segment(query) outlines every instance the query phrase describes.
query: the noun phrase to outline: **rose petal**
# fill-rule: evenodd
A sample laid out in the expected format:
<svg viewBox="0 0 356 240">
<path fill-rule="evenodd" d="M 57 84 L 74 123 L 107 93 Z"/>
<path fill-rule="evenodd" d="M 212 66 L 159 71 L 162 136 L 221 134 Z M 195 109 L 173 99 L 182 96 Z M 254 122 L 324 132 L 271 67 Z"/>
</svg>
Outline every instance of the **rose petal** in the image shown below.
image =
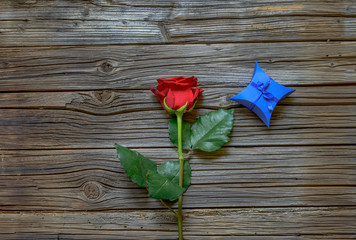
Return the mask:
<svg viewBox="0 0 356 240">
<path fill-rule="evenodd" d="M 192 102 L 189 103 L 187 107 L 187 110 L 190 110 L 194 105 L 197 100 L 197 99 L 199 95 L 199 94 L 203 92 L 203 90 L 199 88 L 195 88 L 191 89 L 192 91 L 193 98 Z"/>
<path fill-rule="evenodd" d="M 174 95 L 172 90 L 170 89 L 168 89 L 168 93 L 166 97 L 166 103 L 169 108 L 170 106 L 170 108 L 175 110 L 174 106 L 175 104 L 175 95 Z"/>
<path fill-rule="evenodd" d="M 179 76 L 181 77 L 178 77 L 167 79 L 162 78 L 157 80 L 159 84 L 157 87 L 158 90 L 161 91 L 164 89 L 169 88 L 180 88 L 178 87 L 184 88 L 195 87 L 197 84 L 197 78 L 193 77 L 195 76 L 189 77 L 185 77 Z"/>
<path fill-rule="evenodd" d="M 157 89 L 150 87 L 150 89 L 158 98 L 161 103 L 162 105 L 163 103 L 163 99 L 164 101 L 165 96 L 160 93 Z"/>
<path fill-rule="evenodd" d="M 168 107 L 175 110 L 179 109 L 187 103 L 187 110 L 193 107 L 199 95 L 203 90 L 199 88 L 193 88 L 197 86 L 197 80 L 194 76 L 188 77 L 178 76 L 180 77 L 169 78 L 167 79 L 163 78 L 157 79 L 158 84 L 157 89 L 150 88 L 153 93 L 158 97 L 162 105 L 164 106 L 163 100 L 166 99 L 166 103 Z"/>
<path fill-rule="evenodd" d="M 175 100 L 173 109 L 178 109 L 183 106 L 184 106 L 187 102 L 189 106 L 193 100 L 193 94 L 191 89 L 189 88 L 185 88 L 187 89 L 174 89 L 172 90 Z"/>
</svg>

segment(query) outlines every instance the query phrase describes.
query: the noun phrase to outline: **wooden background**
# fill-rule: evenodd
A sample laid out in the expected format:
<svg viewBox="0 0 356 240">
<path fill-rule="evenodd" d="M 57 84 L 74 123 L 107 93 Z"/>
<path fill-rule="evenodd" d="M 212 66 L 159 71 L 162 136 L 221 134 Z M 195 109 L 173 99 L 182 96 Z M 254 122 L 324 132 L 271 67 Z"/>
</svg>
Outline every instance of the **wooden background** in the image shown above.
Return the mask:
<svg viewBox="0 0 356 240">
<path fill-rule="evenodd" d="M 148 198 L 146 191 L 131 183 L 117 160 L 113 146 L 115 142 L 134 149 L 159 163 L 177 158 L 176 150 L 169 141 L 167 126 L 170 117 L 163 111 L 158 101 L 148 88 L 156 85 L 155 78 L 195 75 L 205 91 L 195 111 L 186 118 L 191 121 L 197 116 L 218 108 L 235 109 L 235 122 L 231 142 L 217 152 L 210 154 L 198 152 L 190 158 L 193 171 L 192 184 L 184 197 L 185 239 L 269 240 L 300 239 L 356 239 L 356 5 L 354 0 L 244 0 L 238 1 L 170 0 L 92 0 L 88 1 L 58 0 L 0 0 L 0 239 L 177 239 L 175 217 L 156 200 Z M 227 99 L 242 90 L 250 82 L 255 60 L 275 81 L 297 90 L 275 108 L 269 130 L 251 111 Z"/>
</svg>

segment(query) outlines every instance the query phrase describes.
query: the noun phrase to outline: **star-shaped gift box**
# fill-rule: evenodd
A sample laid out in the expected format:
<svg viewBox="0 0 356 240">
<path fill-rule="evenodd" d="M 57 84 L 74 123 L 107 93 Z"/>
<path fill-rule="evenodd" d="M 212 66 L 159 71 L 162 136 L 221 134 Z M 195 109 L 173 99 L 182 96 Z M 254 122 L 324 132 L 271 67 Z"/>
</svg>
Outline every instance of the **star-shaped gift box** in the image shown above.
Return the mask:
<svg viewBox="0 0 356 240">
<path fill-rule="evenodd" d="M 278 102 L 286 97 L 295 91 L 295 89 L 291 89 L 280 84 L 276 82 L 265 73 L 256 62 L 254 72 L 251 81 L 247 87 L 240 93 L 230 99 L 235 101 L 243 105 L 248 108 L 252 111 L 269 127 L 271 116 L 274 109 Z"/>
</svg>

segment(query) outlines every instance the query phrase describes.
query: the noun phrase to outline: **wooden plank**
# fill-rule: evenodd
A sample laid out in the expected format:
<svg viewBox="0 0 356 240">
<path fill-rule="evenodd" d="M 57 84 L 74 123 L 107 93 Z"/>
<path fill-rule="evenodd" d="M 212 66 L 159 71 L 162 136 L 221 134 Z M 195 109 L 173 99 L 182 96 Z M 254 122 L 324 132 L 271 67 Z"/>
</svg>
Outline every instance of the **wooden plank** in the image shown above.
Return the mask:
<svg viewBox="0 0 356 240">
<path fill-rule="evenodd" d="M 265 239 L 269 240 L 276 239 L 353 239 L 356 234 L 355 207 L 343 208 L 331 207 L 329 208 L 280 208 L 266 209 L 262 208 L 242 209 L 201 209 L 185 211 L 184 227 L 185 239 L 234 239 L 238 238 L 250 240 Z M 1 236 L 6 239 L 96 239 L 135 239 L 139 238 L 150 239 L 177 239 L 174 215 L 167 211 L 117 211 L 113 212 L 92 212 L 78 213 L 74 212 L 42 213 L 21 212 L 17 213 L 4 213 L 0 215 Z"/>
<path fill-rule="evenodd" d="M 350 18 L 306 17 L 272 17 L 268 18 L 244 19 L 196 20 L 190 21 L 168 23 L 165 27 L 170 40 L 174 42 L 187 42 L 192 43 L 207 42 L 211 43 L 218 42 L 257 42 L 280 41 L 306 41 L 315 40 L 319 41 L 328 40 L 354 40 L 356 36 L 355 32 L 356 18 Z"/>
<path fill-rule="evenodd" d="M 159 102 L 141 105 L 141 97 L 128 99 L 119 99 L 120 103 L 130 107 L 124 107 L 120 106 L 110 113 L 96 115 L 95 113 L 90 112 L 65 109 L 43 109 L 39 108 L 33 109 L 3 109 L 0 113 L 0 125 L 3 129 L 0 133 L 0 145 L 2 149 L 16 149 L 89 148 L 110 148 L 115 141 L 130 147 L 172 147 L 167 137 L 168 131 L 167 127 L 170 116 L 163 111 Z M 304 106 L 296 105 L 286 107 L 282 105 L 276 107 L 271 122 L 271 127 L 267 128 L 252 112 L 243 107 L 236 109 L 235 114 L 234 128 L 231 134 L 232 141 L 227 146 L 237 146 L 304 145 L 308 144 L 317 145 L 355 144 L 356 140 L 355 131 L 350 130 L 355 128 L 356 118 L 356 105 L 322 105 L 308 105 Z M 208 112 L 208 108 L 196 109 L 185 117 L 189 121 L 193 121 L 196 117 Z M 152 93 L 146 90 L 146 94 L 155 100 Z M 108 108 L 104 100 L 103 106 Z M 80 103 L 74 103 L 79 108 Z M 351 99 L 355 94 L 351 92 Z M 293 101 L 292 96 L 288 101 Z"/>
<path fill-rule="evenodd" d="M 0 20 L 23 20 L 27 19 L 32 20 L 36 19 L 45 20 L 55 19 L 72 20 L 95 20 L 118 21 L 129 20 L 146 21 L 184 20 L 191 19 L 234 18 L 238 19 L 243 18 L 251 18 L 271 16 L 339 16 L 350 17 L 355 16 L 356 8 L 352 0 L 344 0 L 341 2 L 318 0 L 293 0 L 275 1 L 271 0 L 255 1 L 211 1 L 197 0 L 193 1 L 187 0 L 173 1 L 161 0 L 157 0 L 153 3 L 142 0 L 138 0 L 134 2 L 118 0 L 107 1 L 103 0 L 81 1 L 72 1 L 54 0 L 50 2 L 43 0 L 30 1 L 12 0 L 10 1 L 0 1 Z"/>
<path fill-rule="evenodd" d="M 306 146 L 299 147 L 269 147 L 225 148 L 219 152 L 209 153 L 198 152 L 190 157 L 192 169 L 192 185 L 185 194 L 184 203 L 184 208 L 274 206 L 315 206 L 356 205 L 356 191 L 354 186 L 356 181 L 356 166 L 354 160 L 356 150 L 355 146 L 314 147 Z M 0 199 L 0 210 L 93 210 L 163 208 L 158 200 L 148 198 L 146 190 L 139 187 L 130 181 L 117 159 L 115 149 L 51 150 L 1 151 L 0 172 Z M 139 148 L 135 150 L 160 164 L 175 158 L 177 154 L 175 149 L 171 148 L 161 149 L 156 148 L 148 149 Z"/>
<path fill-rule="evenodd" d="M 117 2 L 113 2 L 111 7 L 109 1 L 100 1 L 89 3 L 69 3 L 65 1 L 56 6 L 57 1 L 45 6 L 43 1 L 30 2 L 16 1 L 10 3 L 6 1 L 1 5 L 7 5 L 3 11 L 0 32 L 0 42 L 2 47 L 17 46 L 83 45 L 145 43 L 211 42 L 284 41 L 329 40 L 356 40 L 355 29 L 356 19 L 352 17 L 344 17 L 343 15 L 355 16 L 356 12 L 351 0 L 326 4 L 315 0 L 310 3 L 306 1 L 280 3 L 276 1 L 268 1 L 258 4 L 238 3 L 222 4 L 216 1 L 207 4 L 203 1 L 198 1 L 192 9 L 190 1 L 174 2 L 164 1 L 157 5 L 137 3 L 136 4 Z M 316 10 L 321 11 L 315 16 Z"/>
<path fill-rule="evenodd" d="M 47 109 L 55 109 L 70 110 L 84 112 L 96 115 L 105 115 L 116 114 L 122 112 L 132 112 L 159 108 L 158 99 L 148 90 L 106 90 L 59 92 L 0 92 L 0 109 L 16 109 L 20 108 Z M 289 105 L 296 106 L 313 106 L 342 105 L 356 105 L 356 86 L 344 85 L 339 86 L 293 87 L 296 91 L 289 97 L 278 103 L 279 106 Z M 241 106 L 233 101 L 228 99 L 242 91 L 244 87 L 236 87 L 234 88 L 209 88 L 200 96 L 195 108 L 199 109 L 238 108 Z"/>
<path fill-rule="evenodd" d="M 104 89 L 146 89 L 156 84 L 155 79 L 162 77 L 178 76 L 182 75 L 189 76 L 195 75 L 199 80 L 199 87 L 239 87 L 246 86 L 251 78 L 255 61 L 259 61 L 262 68 L 274 79 L 282 84 L 297 86 L 354 84 L 356 72 L 355 59 L 356 46 L 355 42 L 334 42 L 306 43 L 295 43 L 217 44 L 210 45 L 202 44 L 188 45 L 139 46 L 75 47 L 41 48 L 3 48 L 0 52 L 0 91 L 65 90 Z"/>
<path fill-rule="evenodd" d="M 332 40 L 336 41 L 349 40 L 356 40 L 355 26 L 356 18 L 332 17 L 273 17 L 267 18 L 194 20 L 174 21 L 170 23 L 163 23 L 140 21 L 106 21 L 40 20 L 14 21 L 1 21 L 0 47 L 7 47 L 73 45 L 98 45 L 121 44 L 184 43 L 210 43 L 233 42 L 257 42 L 280 41 L 323 41 Z"/>
</svg>

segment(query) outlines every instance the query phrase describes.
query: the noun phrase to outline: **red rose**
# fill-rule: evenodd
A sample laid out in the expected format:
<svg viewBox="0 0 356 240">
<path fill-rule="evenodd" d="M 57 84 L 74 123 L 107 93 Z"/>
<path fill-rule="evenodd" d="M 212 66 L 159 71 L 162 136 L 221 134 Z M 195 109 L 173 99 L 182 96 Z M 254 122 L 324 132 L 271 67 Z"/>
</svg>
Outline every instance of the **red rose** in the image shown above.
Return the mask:
<svg viewBox="0 0 356 240">
<path fill-rule="evenodd" d="M 177 77 L 168 79 L 157 79 L 158 83 L 157 89 L 151 88 L 150 89 L 158 98 L 165 109 L 164 103 L 164 99 L 167 106 L 172 109 L 176 110 L 182 107 L 187 103 L 186 111 L 192 110 L 199 95 L 203 90 L 199 88 L 196 88 L 197 84 L 197 80 L 194 76 L 190 77 L 185 77 L 179 76 L 181 77 Z"/>
</svg>

